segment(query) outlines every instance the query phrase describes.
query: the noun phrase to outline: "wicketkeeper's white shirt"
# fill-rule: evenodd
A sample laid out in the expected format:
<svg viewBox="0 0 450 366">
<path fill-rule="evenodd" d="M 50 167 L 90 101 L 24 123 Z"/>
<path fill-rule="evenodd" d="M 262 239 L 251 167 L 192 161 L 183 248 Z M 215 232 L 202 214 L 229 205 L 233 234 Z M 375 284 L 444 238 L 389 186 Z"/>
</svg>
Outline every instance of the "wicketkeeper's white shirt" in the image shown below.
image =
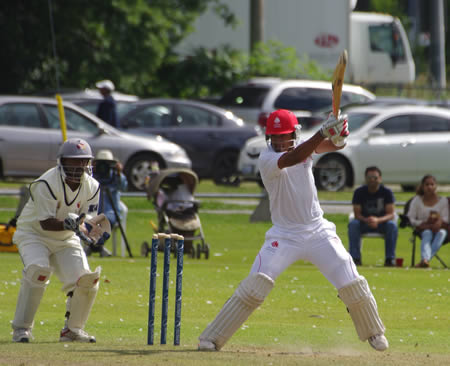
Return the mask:
<svg viewBox="0 0 450 366">
<path fill-rule="evenodd" d="M 85 173 L 79 188 L 74 191 L 64 182 L 57 167 L 49 170 L 36 180 L 30 184 L 30 198 L 24 208 L 17 222 L 17 230 L 14 236 L 14 241 L 18 246 L 39 242 L 44 242 L 49 248 L 52 251 L 65 247 L 79 247 L 80 241 L 78 237 L 71 231 L 53 231 L 43 230 L 39 222 L 51 218 L 56 218 L 63 221 L 70 212 L 79 215 L 82 213 L 93 216 L 97 214 L 99 197 L 99 183 L 93 178 Z"/>
<path fill-rule="evenodd" d="M 283 153 L 279 153 L 266 149 L 260 154 L 259 161 L 259 168 L 264 185 L 269 195 L 271 216 L 272 222 L 275 227 L 284 231 L 296 232 L 305 230 L 309 230 L 321 222 L 323 216 L 323 212 L 320 206 L 314 181 L 312 170 L 313 159 L 309 157 L 303 162 L 287 168 L 279 169 L 278 162 Z"/>
</svg>

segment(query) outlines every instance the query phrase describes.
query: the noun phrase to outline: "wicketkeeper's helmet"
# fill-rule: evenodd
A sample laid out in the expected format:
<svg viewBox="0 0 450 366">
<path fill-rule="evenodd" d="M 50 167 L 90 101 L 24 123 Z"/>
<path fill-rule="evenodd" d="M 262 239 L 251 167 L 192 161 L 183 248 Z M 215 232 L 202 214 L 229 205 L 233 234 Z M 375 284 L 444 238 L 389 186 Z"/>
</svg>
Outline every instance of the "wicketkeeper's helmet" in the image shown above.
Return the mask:
<svg viewBox="0 0 450 366">
<path fill-rule="evenodd" d="M 68 178 L 70 181 L 81 182 L 85 172 L 90 175 L 92 175 L 92 170 L 91 161 L 94 157 L 90 146 L 85 140 L 78 138 L 72 138 L 64 142 L 59 149 L 57 156 L 57 164 L 64 179 Z M 64 159 L 68 158 L 73 159 L 88 159 L 86 166 L 71 166 L 66 164 Z"/>
</svg>

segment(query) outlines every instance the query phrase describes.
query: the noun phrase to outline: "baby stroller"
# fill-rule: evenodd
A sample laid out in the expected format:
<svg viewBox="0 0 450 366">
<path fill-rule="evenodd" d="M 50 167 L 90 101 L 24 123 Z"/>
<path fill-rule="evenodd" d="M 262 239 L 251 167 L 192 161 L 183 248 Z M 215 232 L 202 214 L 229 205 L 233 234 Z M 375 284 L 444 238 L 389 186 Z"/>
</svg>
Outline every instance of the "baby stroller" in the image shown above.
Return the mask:
<svg viewBox="0 0 450 366">
<path fill-rule="evenodd" d="M 151 173 L 146 187 L 147 191 L 147 197 L 153 204 L 158 216 L 158 226 L 153 228 L 161 233 L 178 234 L 184 236 L 184 253 L 188 254 L 193 258 L 200 258 L 203 252 L 205 259 L 209 259 L 210 247 L 205 241 L 204 235 L 198 213 L 199 203 L 195 201 L 193 196 L 198 180 L 198 176 L 192 170 L 186 169 L 166 169 L 160 171 Z M 141 248 L 141 253 L 147 257 L 150 250 L 148 243 L 144 242 Z M 164 250 L 161 246 L 161 242 L 159 249 Z"/>
</svg>

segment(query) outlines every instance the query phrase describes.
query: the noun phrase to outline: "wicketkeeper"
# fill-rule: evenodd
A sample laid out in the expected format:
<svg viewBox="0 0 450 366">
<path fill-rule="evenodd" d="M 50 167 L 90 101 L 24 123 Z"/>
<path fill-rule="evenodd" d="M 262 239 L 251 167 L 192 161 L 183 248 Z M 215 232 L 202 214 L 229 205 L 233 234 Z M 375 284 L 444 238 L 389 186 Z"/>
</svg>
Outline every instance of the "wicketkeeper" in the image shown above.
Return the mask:
<svg viewBox="0 0 450 366">
<path fill-rule="evenodd" d="M 36 312 L 49 281 L 51 275 L 54 271 L 62 283 L 62 289 L 67 295 L 65 324 L 60 334 L 60 341 L 96 342 L 95 338 L 84 331 L 85 326 L 99 287 L 100 267 L 91 272 L 85 254 L 80 242 L 80 237 L 89 245 L 102 245 L 110 234 L 110 224 L 104 215 L 96 216 L 98 207 L 99 193 L 99 184 L 91 175 L 91 161 L 93 157 L 91 149 L 87 142 L 81 139 L 69 139 L 61 146 L 57 156 L 57 166 L 49 170 L 30 184 L 30 198 L 19 217 L 13 241 L 17 244 L 24 266 L 22 279 L 13 324 L 13 342 L 29 342 Z"/>
<path fill-rule="evenodd" d="M 323 218 L 323 212 L 319 204 L 312 171 L 312 154 L 333 151 L 346 147 L 346 139 L 349 134 L 346 117 L 339 114 L 337 119 L 332 115 L 314 136 L 300 144 L 296 144 L 299 137 L 298 123 L 294 114 L 287 110 L 277 110 L 270 115 L 267 122 L 266 133 L 268 148 L 262 152 L 259 158 L 259 166 L 262 179 L 269 196 L 271 216 L 273 227 L 267 231 L 264 243 L 254 262 L 248 277 L 244 279 L 213 321 L 208 325 L 199 338 L 199 351 L 218 351 L 241 326 L 255 309 L 260 306 L 273 288 L 275 280 L 285 269 L 298 260 L 306 260 L 317 266 L 320 271 L 336 288 L 352 319 L 359 337 L 361 341 L 368 341 L 373 348 L 382 351 L 388 348 L 388 342 L 384 335 L 385 328 L 378 314 L 376 302 L 365 278 L 358 274 L 356 266 L 337 235 L 335 225 Z"/>
</svg>

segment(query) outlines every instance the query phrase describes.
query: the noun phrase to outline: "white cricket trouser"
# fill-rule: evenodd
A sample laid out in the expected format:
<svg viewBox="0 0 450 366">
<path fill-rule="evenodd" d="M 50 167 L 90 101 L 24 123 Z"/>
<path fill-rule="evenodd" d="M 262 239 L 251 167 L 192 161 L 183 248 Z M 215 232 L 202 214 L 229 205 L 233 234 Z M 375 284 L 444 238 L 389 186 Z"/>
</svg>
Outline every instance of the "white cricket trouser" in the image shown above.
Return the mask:
<svg viewBox="0 0 450 366">
<path fill-rule="evenodd" d="M 51 267 L 63 285 L 62 290 L 66 293 L 73 290 L 77 281 L 81 275 L 89 271 L 89 266 L 84 252 L 82 248 L 66 247 L 58 251 L 51 253 L 48 247 L 41 243 L 37 242 L 36 243 L 19 246 L 19 251 L 25 268 L 31 264 L 33 264 L 45 267 Z"/>
<path fill-rule="evenodd" d="M 297 232 L 294 236 L 292 232 L 284 232 L 276 228 L 270 229 L 266 234 L 266 239 L 252 266 L 251 273 L 258 272 L 262 272 L 274 280 L 287 268 L 296 261 L 301 260 L 306 260 L 317 266 L 321 273 L 338 289 L 342 288 L 358 278 L 359 275 L 355 265 L 350 255 L 345 248 L 336 233 L 334 224 L 324 219 L 319 225 L 312 230 L 307 232 Z"/>
</svg>

